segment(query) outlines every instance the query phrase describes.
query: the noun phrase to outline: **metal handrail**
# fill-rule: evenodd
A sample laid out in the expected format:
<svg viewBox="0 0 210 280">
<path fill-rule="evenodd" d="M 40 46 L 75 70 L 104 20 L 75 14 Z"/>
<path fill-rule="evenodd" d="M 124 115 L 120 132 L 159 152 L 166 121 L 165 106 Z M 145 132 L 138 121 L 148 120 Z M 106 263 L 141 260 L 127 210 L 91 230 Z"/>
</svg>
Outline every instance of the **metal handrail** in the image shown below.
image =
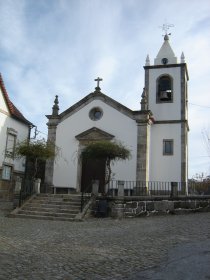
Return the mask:
<svg viewBox="0 0 210 280">
<path fill-rule="evenodd" d="M 35 193 L 34 188 L 34 184 L 33 180 L 31 180 L 25 179 L 22 184 L 22 185 L 19 195 L 19 206 L 20 208 L 22 204 Z"/>
<path fill-rule="evenodd" d="M 87 200 L 85 204 L 85 197 L 88 197 L 84 195 L 88 193 L 87 190 L 90 189 L 91 186 L 89 185 L 84 189 L 86 190 L 82 191 L 81 198 L 81 212 L 82 212 L 84 207 L 87 202 Z M 91 198 L 91 194 L 90 192 L 90 196 Z"/>
</svg>

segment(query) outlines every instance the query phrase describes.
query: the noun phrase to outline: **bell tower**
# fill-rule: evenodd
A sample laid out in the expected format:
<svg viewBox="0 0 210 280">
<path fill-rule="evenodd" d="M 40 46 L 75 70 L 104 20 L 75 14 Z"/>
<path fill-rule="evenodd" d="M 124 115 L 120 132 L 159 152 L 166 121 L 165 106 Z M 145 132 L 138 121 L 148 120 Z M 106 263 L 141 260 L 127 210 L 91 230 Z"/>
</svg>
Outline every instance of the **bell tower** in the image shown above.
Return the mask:
<svg viewBox="0 0 210 280">
<path fill-rule="evenodd" d="M 151 127 L 150 150 L 150 164 L 149 177 L 150 181 L 175 182 L 187 182 L 188 174 L 188 94 L 187 89 L 188 75 L 187 66 L 185 62 L 185 58 L 183 52 L 179 62 L 169 43 L 168 25 L 164 25 L 165 29 L 164 41 L 154 61 L 154 65 L 150 64 L 149 56 L 147 56 L 144 68 L 145 70 L 145 89 L 147 93 L 147 100 L 148 110 L 152 111 L 154 118 L 154 123 Z"/>
</svg>

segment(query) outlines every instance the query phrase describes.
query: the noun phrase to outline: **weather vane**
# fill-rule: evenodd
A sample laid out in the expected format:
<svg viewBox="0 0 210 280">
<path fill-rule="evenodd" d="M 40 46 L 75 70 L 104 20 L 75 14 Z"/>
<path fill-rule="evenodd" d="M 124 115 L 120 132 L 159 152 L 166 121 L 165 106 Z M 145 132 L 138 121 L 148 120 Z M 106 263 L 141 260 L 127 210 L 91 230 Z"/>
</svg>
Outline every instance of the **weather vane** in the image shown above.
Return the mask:
<svg viewBox="0 0 210 280">
<path fill-rule="evenodd" d="M 168 33 L 168 31 L 170 27 L 174 27 L 174 25 L 172 24 L 167 23 L 167 21 L 165 21 L 165 23 L 161 26 L 159 26 L 162 30 L 163 31 L 165 32 L 165 35 L 171 35 L 171 33 Z"/>
</svg>

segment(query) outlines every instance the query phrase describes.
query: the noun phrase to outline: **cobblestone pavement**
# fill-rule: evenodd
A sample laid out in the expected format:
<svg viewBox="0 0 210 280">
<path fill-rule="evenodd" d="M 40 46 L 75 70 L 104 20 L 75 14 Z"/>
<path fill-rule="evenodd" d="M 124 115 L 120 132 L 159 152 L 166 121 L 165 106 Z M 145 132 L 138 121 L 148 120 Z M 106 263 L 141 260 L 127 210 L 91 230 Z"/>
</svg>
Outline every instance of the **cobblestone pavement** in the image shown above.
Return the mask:
<svg viewBox="0 0 210 280">
<path fill-rule="evenodd" d="M 92 219 L 82 222 L 45 221 L 28 219 L 17 219 L 0 216 L 0 280 L 28 280 L 49 280 L 60 279 L 64 280 L 85 279 L 92 280 L 107 279 L 139 279 L 143 280 L 150 279 L 174 279 L 178 280 L 189 279 L 210 279 L 210 213 L 201 213 L 197 214 L 161 216 L 120 220 L 107 219 Z"/>
</svg>

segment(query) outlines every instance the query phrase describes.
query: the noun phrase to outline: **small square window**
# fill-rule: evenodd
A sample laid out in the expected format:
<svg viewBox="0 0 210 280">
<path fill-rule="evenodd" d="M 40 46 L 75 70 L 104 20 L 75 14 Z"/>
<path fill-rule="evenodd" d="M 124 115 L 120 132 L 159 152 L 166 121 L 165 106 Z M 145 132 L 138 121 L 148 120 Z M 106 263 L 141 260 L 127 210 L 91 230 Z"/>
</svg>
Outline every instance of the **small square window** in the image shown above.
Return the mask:
<svg viewBox="0 0 210 280">
<path fill-rule="evenodd" d="M 12 166 L 7 165 L 3 165 L 2 175 L 2 179 L 5 180 L 11 180 L 12 170 Z"/>
<path fill-rule="evenodd" d="M 173 140 L 163 140 L 163 155 L 173 155 Z"/>
</svg>

